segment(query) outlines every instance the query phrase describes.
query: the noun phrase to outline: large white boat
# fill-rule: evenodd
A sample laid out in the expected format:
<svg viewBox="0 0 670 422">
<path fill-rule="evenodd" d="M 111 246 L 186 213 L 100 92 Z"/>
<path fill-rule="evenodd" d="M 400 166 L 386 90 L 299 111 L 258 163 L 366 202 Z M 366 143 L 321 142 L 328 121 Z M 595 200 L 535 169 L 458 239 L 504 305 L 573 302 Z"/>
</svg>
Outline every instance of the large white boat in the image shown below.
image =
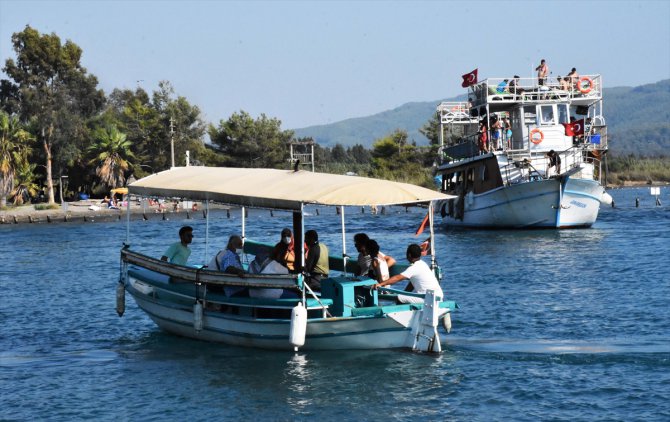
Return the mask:
<svg viewBox="0 0 670 422">
<path fill-rule="evenodd" d="M 296 249 L 296 273 L 287 275 L 246 274 L 242 277 L 205 268 L 201 265 L 189 266 L 175 265 L 132 250 L 128 238 L 121 252 L 122 267 L 117 293 L 117 311 L 122 315 L 125 308 L 125 292 L 129 293 L 140 307 L 162 329 L 181 336 L 241 346 L 281 349 L 349 349 L 404 348 L 421 351 L 440 352 L 441 346 L 438 325 L 440 321 L 449 330 L 451 326 L 450 313 L 457 308 L 456 303 L 439 296 L 429 289 L 424 295 L 386 288 L 377 290 L 370 288 L 377 282 L 365 277 L 357 277 L 357 263 L 346 259 L 345 212 L 346 206 L 428 205 L 431 236 L 433 240 L 432 210 L 434 201 L 449 199 L 448 195 L 408 184 L 358 177 L 286 170 L 191 167 L 175 168 L 144 178 L 129 185 L 129 194 L 144 197 L 186 198 L 203 202 L 207 207 L 213 202 L 241 207 L 243 248 L 245 255 L 257 255 L 273 246 L 245 238 L 245 207 L 291 211 Z M 342 255 L 329 257 L 331 274 L 321 281 L 321 293 L 311 291 L 300 270 L 304 265 L 304 223 L 305 207 L 311 205 L 338 207 L 342 226 Z M 290 294 L 272 298 L 227 296 L 222 286 L 243 287 L 250 290 L 279 289 Z M 398 294 L 420 297 L 422 303 L 396 304 Z M 397 263 L 390 268 L 392 275 L 407 267 Z M 432 269 L 439 273 L 432 254 Z M 209 238 L 207 221 L 205 239 Z"/>
<path fill-rule="evenodd" d="M 441 191 L 457 196 L 440 204 L 439 209 L 445 225 L 475 228 L 570 228 L 589 227 L 596 221 L 601 203 L 610 204 L 612 199 L 603 188 L 604 167 L 603 160 L 607 151 L 607 132 L 602 110 L 602 84 L 600 75 L 584 75 L 553 83 L 549 81 L 539 86 L 537 78 L 490 78 L 469 87 L 467 102 L 443 102 L 437 108 L 440 118 L 440 150 L 436 181 L 441 182 Z M 557 155 L 561 167 L 551 166 L 550 152 Z M 500 122 L 500 130 L 495 127 L 495 121 Z"/>
</svg>

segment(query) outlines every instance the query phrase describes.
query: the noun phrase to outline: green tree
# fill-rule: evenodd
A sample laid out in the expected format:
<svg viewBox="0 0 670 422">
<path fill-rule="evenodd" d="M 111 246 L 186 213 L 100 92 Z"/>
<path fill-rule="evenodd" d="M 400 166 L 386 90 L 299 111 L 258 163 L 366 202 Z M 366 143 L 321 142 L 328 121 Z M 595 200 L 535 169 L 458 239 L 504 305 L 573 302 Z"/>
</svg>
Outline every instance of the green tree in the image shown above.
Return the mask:
<svg viewBox="0 0 670 422">
<path fill-rule="evenodd" d="M 37 195 L 39 187 L 35 181 L 36 177 L 35 172 L 36 164 L 32 164 L 28 160 L 27 154 L 24 154 L 17 163 L 15 175 L 16 182 L 15 187 L 11 194 L 14 205 L 22 205 L 24 202 Z"/>
<path fill-rule="evenodd" d="M 338 143 L 336 143 L 336 144 L 332 149 L 331 154 L 332 152 L 332 159 L 333 161 L 343 163 L 348 161 L 349 159 L 348 155 L 345 149 L 342 144 Z"/>
<path fill-rule="evenodd" d="M 12 35 L 12 42 L 18 60 L 7 59 L 3 70 L 13 81 L 3 81 L 1 93 L 4 97 L 18 92 L 20 117 L 25 122 L 32 121 L 37 128 L 36 135 L 41 144 L 45 166 L 49 203 L 55 203 L 53 184 L 53 167 L 54 163 L 62 172 L 63 167 L 82 153 L 82 149 L 88 137 L 88 130 L 85 124 L 87 119 L 96 114 L 104 104 L 105 99 L 103 91 L 97 89 L 97 79 L 92 75 L 88 75 L 86 69 L 80 64 L 82 49 L 68 39 L 64 45 L 56 34 L 43 35 L 29 26 L 22 31 Z M 2 97 L 0 104 L 11 104 L 11 98 Z"/>
<path fill-rule="evenodd" d="M 88 150 L 95 157 L 90 160 L 91 164 L 96 166 L 96 174 L 102 183 L 109 188 L 124 186 L 126 178 L 126 174 L 130 169 L 132 165 L 132 161 L 135 157 L 131 150 L 131 143 L 127 140 L 126 135 L 118 131 L 117 127 L 113 126 L 108 128 L 96 130 L 94 134 L 96 141 Z"/>
<path fill-rule="evenodd" d="M 14 190 L 15 180 L 15 175 L 18 169 L 22 169 L 22 164 L 26 161 L 31 149 L 29 143 L 32 139 L 32 135 L 23 128 L 16 116 L 10 116 L 6 113 L 0 110 L 0 207 L 5 207 L 8 195 Z"/>
<path fill-rule="evenodd" d="M 357 144 L 349 149 L 349 155 L 356 163 L 361 164 L 369 164 L 371 159 L 371 155 L 370 151 L 361 145 Z"/>
<path fill-rule="evenodd" d="M 221 120 L 217 128 L 210 124 L 209 131 L 210 139 L 227 157 L 227 165 L 235 167 L 250 167 L 273 168 L 285 166 L 288 158 L 289 143 L 293 136 L 293 131 L 281 131 L 281 120 L 270 118 L 263 114 L 255 120 L 247 112 L 241 111 L 238 113 L 234 113 L 227 121 Z"/>
<path fill-rule="evenodd" d="M 404 182 L 431 187 L 431 182 L 430 171 L 424 164 L 425 157 L 421 150 L 414 145 L 407 142 L 408 136 L 406 131 L 402 130 L 396 130 L 391 134 L 378 140 L 373 144 L 372 157 L 372 167 L 371 174 L 373 177 Z"/>
<path fill-rule="evenodd" d="M 435 112 L 433 116 L 429 121 L 425 123 L 423 127 L 419 129 L 420 133 L 427 137 L 431 145 L 439 145 L 440 141 L 439 135 L 440 131 L 440 122 L 441 118 L 439 112 Z"/>
</svg>

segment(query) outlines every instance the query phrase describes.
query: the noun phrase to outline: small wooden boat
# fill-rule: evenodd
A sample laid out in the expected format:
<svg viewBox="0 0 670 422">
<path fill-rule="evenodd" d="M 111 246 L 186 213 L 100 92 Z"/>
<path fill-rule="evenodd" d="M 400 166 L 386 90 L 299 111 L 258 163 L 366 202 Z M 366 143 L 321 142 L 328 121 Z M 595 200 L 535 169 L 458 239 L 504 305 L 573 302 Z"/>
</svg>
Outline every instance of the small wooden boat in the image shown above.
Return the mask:
<svg viewBox="0 0 670 422">
<path fill-rule="evenodd" d="M 430 290 L 424 294 L 415 294 L 387 288 L 378 290 L 369 288 L 377 282 L 366 277 L 355 277 L 357 263 L 348 260 L 344 245 L 341 256 L 329 256 L 330 276 L 321 281 L 321 293 L 312 291 L 299 270 L 304 266 L 304 222 L 305 205 L 338 206 L 342 224 L 342 238 L 345 239 L 345 206 L 427 205 L 432 240 L 432 211 L 434 201 L 449 199 L 449 195 L 408 184 L 367 178 L 287 170 L 195 167 L 180 167 L 146 177 L 129 185 L 129 194 L 147 197 L 182 198 L 204 202 L 206 208 L 211 201 L 242 208 L 242 234 L 245 254 L 256 255 L 266 251 L 273 246 L 245 238 L 245 207 L 292 211 L 295 245 L 302 245 L 300 255 L 296 249 L 297 273 L 286 275 L 246 274 L 242 277 L 212 270 L 203 266 L 184 266 L 172 264 L 133 250 L 127 243 L 121 251 L 122 266 L 117 294 L 117 310 L 121 316 L 125 308 L 125 292 L 129 293 L 140 307 L 163 330 L 186 337 L 241 346 L 274 349 L 351 349 L 406 348 L 419 351 L 440 352 L 441 348 L 438 326 L 440 322 L 449 330 L 451 326 L 450 313 L 458 307 L 456 303 L 436 295 Z M 221 286 L 236 286 L 251 289 L 280 289 L 295 293 L 294 297 L 270 298 L 226 296 Z M 397 304 L 395 299 L 399 293 L 421 297 L 423 303 Z M 404 266 L 397 264 L 391 267 L 391 274 L 399 272 Z M 432 254 L 431 263 L 434 270 L 439 272 Z"/>
</svg>

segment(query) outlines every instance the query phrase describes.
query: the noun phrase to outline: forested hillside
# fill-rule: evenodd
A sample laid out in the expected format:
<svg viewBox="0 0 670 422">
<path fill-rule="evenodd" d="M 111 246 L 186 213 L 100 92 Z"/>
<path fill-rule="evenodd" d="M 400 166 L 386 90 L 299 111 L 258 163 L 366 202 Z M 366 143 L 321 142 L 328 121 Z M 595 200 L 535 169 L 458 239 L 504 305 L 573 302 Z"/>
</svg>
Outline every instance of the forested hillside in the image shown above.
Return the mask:
<svg viewBox="0 0 670 422">
<path fill-rule="evenodd" d="M 611 152 L 615 155 L 667 156 L 670 149 L 670 79 L 656 83 L 635 87 L 625 87 L 605 88 L 603 96 L 605 117 L 609 127 L 610 143 Z M 407 103 L 394 109 L 366 117 L 349 119 L 327 125 L 314 126 L 294 130 L 297 137 L 312 137 L 321 145 L 331 147 L 338 143 L 347 146 L 359 144 L 369 148 L 376 139 L 382 138 L 397 129 L 405 130 L 410 140 L 414 140 L 420 145 L 428 144 L 428 140 L 418 131 L 432 116 L 437 106 L 443 99 L 429 102 L 419 102 Z M 465 95 L 448 99 L 446 101 L 464 101 Z"/>
</svg>

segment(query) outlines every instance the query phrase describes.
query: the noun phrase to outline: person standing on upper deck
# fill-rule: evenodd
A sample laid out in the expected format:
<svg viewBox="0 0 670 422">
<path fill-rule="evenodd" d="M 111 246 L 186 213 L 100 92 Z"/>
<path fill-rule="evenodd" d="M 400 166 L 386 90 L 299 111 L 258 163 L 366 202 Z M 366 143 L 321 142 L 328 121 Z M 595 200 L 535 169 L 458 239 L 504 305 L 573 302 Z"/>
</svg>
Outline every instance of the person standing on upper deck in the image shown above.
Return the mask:
<svg viewBox="0 0 670 422">
<path fill-rule="evenodd" d="M 574 89 L 578 89 L 579 75 L 576 70 L 577 69 L 573 67 L 567 76 L 569 79 L 569 83 L 573 90 Z"/>
<path fill-rule="evenodd" d="M 545 59 L 542 59 L 540 65 L 535 69 L 538 73 L 538 85 L 542 86 L 545 85 L 547 78 L 549 74 L 549 67 Z"/>
</svg>

